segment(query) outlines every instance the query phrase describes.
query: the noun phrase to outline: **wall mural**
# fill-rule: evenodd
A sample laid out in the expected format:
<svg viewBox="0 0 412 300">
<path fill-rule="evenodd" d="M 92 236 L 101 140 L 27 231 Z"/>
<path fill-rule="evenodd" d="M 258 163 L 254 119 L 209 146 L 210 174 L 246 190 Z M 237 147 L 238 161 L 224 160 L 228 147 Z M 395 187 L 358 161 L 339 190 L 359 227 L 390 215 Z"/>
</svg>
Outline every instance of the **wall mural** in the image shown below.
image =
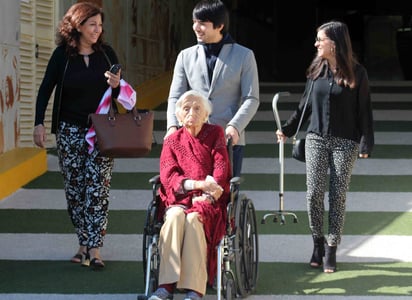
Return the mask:
<svg viewBox="0 0 412 300">
<path fill-rule="evenodd" d="M 18 23 L 19 17 L 19 2 L 0 0 L 2 8 L 0 12 L 0 102 L 0 154 L 13 149 L 17 147 L 20 133 L 19 120 L 20 87 L 19 72 L 19 27 Z M 12 27 L 10 24 L 14 24 Z"/>
<path fill-rule="evenodd" d="M 16 50 L 12 48 L 1 47 L 0 69 L 3 72 L 0 72 L 0 153 L 10 150 L 17 147 L 19 136 L 19 116 L 18 112 L 19 104 L 19 99 L 18 60 Z"/>
</svg>

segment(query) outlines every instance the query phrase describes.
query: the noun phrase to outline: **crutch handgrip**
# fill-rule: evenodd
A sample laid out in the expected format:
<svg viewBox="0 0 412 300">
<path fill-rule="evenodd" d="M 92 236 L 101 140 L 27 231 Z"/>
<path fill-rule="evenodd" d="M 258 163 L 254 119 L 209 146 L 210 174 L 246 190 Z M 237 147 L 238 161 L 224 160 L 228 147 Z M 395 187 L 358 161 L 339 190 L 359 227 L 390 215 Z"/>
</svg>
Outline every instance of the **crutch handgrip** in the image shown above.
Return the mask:
<svg viewBox="0 0 412 300">
<path fill-rule="evenodd" d="M 280 92 L 276 93 L 273 99 L 272 103 L 272 107 L 276 123 L 278 129 L 280 130 L 281 128 L 281 123 L 278 111 L 277 106 L 278 101 L 281 96 L 290 96 L 290 92 Z"/>
</svg>

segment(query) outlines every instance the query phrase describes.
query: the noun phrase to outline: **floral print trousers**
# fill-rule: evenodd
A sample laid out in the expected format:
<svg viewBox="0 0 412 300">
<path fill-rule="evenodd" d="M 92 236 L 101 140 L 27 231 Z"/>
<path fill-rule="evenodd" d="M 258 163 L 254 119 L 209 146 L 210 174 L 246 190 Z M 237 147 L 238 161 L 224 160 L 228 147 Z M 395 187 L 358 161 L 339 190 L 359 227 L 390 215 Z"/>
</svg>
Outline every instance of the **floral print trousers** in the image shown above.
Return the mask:
<svg viewBox="0 0 412 300">
<path fill-rule="evenodd" d="M 353 167 L 357 157 L 359 148 L 359 144 L 351 140 L 329 136 L 323 137 L 309 132 L 306 137 L 306 144 L 305 148 L 306 162 L 307 205 L 309 222 L 309 226 L 314 237 L 319 238 L 324 236 L 324 230 L 323 226 L 325 209 L 324 202 L 325 192 L 327 188 L 328 172 L 329 170 L 329 200 L 328 231 L 325 238 L 329 245 L 335 246 L 340 243 L 344 225 L 346 205 L 346 195 L 350 181 Z"/>
<path fill-rule="evenodd" d="M 67 203 L 67 209 L 79 241 L 79 245 L 91 248 L 102 247 L 107 228 L 108 220 L 109 193 L 112 175 L 113 159 L 99 156 L 97 146 L 90 155 L 88 152 L 88 145 L 85 138 L 88 129 L 64 122 L 60 122 L 56 137 L 57 149 L 59 164 L 63 177 L 64 187 Z"/>
</svg>

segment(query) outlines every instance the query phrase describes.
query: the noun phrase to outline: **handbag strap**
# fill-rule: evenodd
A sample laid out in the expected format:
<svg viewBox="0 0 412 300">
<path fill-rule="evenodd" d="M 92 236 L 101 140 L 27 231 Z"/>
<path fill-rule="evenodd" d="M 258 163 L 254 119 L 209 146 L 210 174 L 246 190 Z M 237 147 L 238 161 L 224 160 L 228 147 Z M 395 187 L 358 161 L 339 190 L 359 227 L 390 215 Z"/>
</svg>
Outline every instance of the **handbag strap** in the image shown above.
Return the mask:
<svg viewBox="0 0 412 300">
<path fill-rule="evenodd" d="M 117 106 L 116 100 L 112 97 L 111 100 L 109 110 L 107 114 L 108 114 L 110 120 L 115 120 L 115 114 L 119 113 Z M 132 113 L 134 117 L 135 120 L 140 120 L 141 118 L 141 117 L 140 113 L 136 107 L 134 105 L 132 109 L 127 111 L 126 113 Z"/>
<path fill-rule="evenodd" d="M 314 82 L 312 79 L 309 89 L 308 94 L 307 94 L 304 106 L 299 122 L 295 135 L 293 137 L 293 143 L 297 142 L 296 141 L 296 138 L 300 130 L 300 128 L 302 124 L 304 116 L 308 102 L 313 86 Z"/>
</svg>

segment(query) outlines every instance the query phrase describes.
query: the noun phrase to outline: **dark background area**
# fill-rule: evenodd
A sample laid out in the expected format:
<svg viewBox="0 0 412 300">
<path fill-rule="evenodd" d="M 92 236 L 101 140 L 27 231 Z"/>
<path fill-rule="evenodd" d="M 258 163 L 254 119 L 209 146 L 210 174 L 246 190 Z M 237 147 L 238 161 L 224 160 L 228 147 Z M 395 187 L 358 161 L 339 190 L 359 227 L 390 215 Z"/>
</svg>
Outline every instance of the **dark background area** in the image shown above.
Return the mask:
<svg viewBox="0 0 412 300">
<path fill-rule="evenodd" d="M 406 1 L 354 1 L 334 2 L 322 0 L 300 1 L 261 1 L 240 0 L 236 1 L 224 1 L 230 10 L 231 14 L 230 31 L 236 41 L 252 49 L 255 53 L 258 65 L 260 80 L 267 82 L 300 82 L 305 81 L 305 72 L 315 53 L 314 41 L 317 27 L 326 21 L 339 20 L 347 24 L 350 32 L 354 51 L 360 61 L 368 70 L 370 80 L 395 81 L 412 80 L 412 44 L 411 19 L 412 11 Z"/>
</svg>

